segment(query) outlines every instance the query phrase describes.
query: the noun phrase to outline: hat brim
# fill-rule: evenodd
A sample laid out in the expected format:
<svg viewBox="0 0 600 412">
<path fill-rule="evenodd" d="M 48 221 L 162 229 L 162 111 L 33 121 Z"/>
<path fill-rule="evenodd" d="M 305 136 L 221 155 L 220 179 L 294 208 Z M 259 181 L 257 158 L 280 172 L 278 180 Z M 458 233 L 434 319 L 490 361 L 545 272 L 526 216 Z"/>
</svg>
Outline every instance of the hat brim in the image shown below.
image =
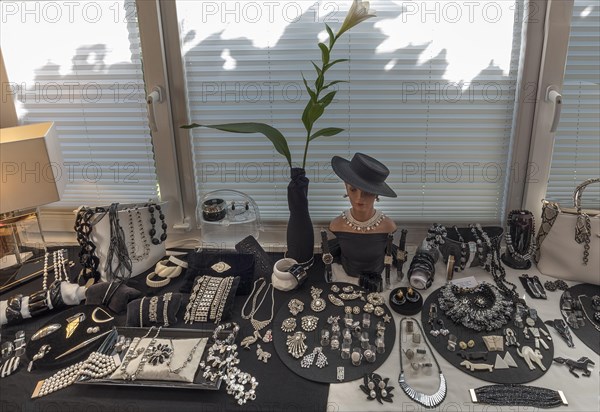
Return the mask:
<svg viewBox="0 0 600 412">
<path fill-rule="evenodd" d="M 350 185 L 363 191 L 377 195 L 396 198 L 397 194 L 384 182 L 379 183 L 379 184 L 367 181 L 358 176 L 350 167 L 350 161 L 338 156 L 334 156 L 331 161 L 332 167 L 337 176 Z"/>
</svg>

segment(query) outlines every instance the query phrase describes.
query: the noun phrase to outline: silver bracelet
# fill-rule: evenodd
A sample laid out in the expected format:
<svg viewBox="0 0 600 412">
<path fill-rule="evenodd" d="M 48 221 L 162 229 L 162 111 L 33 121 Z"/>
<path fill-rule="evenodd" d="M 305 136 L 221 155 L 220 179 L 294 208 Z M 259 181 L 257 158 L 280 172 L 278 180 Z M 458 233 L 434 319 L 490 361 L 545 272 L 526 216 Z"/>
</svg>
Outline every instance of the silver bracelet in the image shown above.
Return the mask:
<svg viewBox="0 0 600 412">
<path fill-rule="evenodd" d="M 157 323 L 158 319 L 157 320 L 158 304 L 159 299 L 158 296 L 155 296 L 150 299 L 149 308 L 149 318 L 150 322 Z"/>
<path fill-rule="evenodd" d="M 145 296 L 141 298 L 140 304 L 140 308 L 139 321 L 140 319 L 139 326 L 142 327 L 143 327 L 143 303 L 146 298 Z"/>
<path fill-rule="evenodd" d="M 164 327 L 168 327 L 169 326 L 168 313 L 168 306 L 173 294 L 172 292 L 167 292 L 163 297 L 163 321 Z"/>
</svg>

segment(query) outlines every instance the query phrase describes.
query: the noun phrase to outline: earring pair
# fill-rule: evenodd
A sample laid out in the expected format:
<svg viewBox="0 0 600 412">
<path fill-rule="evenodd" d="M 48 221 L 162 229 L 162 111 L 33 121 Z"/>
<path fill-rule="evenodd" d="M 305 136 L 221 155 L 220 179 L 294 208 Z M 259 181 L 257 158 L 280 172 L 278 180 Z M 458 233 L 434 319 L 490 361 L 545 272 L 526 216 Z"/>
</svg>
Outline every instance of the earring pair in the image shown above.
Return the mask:
<svg viewBox="0 0 600 412">
<path fill-rule="evenodd" d="M 348 198 L 349 196 L 346 192 L 344 195 L 343 193 L 343 198 Z M 380 199 L 378 195 L 377 195 L 375 199 L 378 203 L 380 200 Z"/>
</svg>

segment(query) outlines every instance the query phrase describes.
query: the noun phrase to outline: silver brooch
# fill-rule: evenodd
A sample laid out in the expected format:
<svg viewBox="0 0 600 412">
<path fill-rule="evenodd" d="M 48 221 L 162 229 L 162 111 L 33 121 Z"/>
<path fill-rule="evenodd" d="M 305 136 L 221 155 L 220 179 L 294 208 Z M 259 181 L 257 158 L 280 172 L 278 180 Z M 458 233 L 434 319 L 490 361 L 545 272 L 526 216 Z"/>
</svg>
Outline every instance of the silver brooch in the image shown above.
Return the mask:
<svg viewBox="0 0 600 412">
<path fill-rule="evenodd" d="M 375 308 L 373 304 L 369 303 L 366 303 L 363 308 L 364 312 L 369 313 L 373 313 Z"/>
<path fill-rule="evenodd" d="M 315 312 L 320 312 L 324 310 L 326 306 L 326 304 L 325 300 L 320 297 L 321 293 L 323 292 L 322 289 L 316 288 L 313 285 L 311 288 L 311 296 L 313 300 L 311 302 L 311 309 Z"/>
<path fill-rule="evenodd" d="M 222 273 L 232 268 L 231 267 L 230 265 L 226 263 L 221 261 L 222 262 L 215 263 L 215 264 L 211 266 L 211 269 L 218 273 Z"/>
<path fill-rule="evenodd" d="M 55 323 L 56 324 L 51 324 L 39 330 L 31 337 L 31 341 L 36 341 L 55 332 L 61 328 L 61 324 Z"/>
<path fill-rule="evenodd" d="M 315 347 L 312 353 L 304 356 L 301 362 L 301 367 L 305 368 L 309 368 L 313 363 L 316 359 L 315 365 L 320 368 L 322 368 L 328 365 L 327 357 L 324 354 L 321 347 Z"/>
<path fill-rule="evenodd" d="M 332 285 L 331 287 L 331 291 L 335 293 L 339 293 L 340 289 L 339 286 L 335 285 Z"/>
<path fill-rule="evenodd" d="M 301 325 L 303 330 L 307 332 L 309 332 L 313 331 L 317 328 L 318 322 L 319 319 L 315 316 L 310 315 L 306 316 L 301 317 Z"/>
<path fill-rule="evenodd" d="M 173 349 L 169 345 L 165 344 L 158 344 L 152 353 L 148 356 L 148 363 L 154 366 L 164 363 L 170 359 L 173 353 Z"/>
<path fill-rule="evenodd" d="M 264 361 L 262 362 L 267 363 L 269 359 L 272 355 L 268 352 L 263 350 L 260 345 L 257 345 L 257 349 L 256 351 L 257 359 L 260 361 Z"/>
<path fill-rule="evenodd" d="M 304 306 L 303 302 L 297 299 L 293 299 L 288 303 L 288 307 L 289 309 L 291 314 L 295 316 L 297 315 L 304 310 Z"/>
<path fill-rule="evenodd" d="M 369 293 L 367 296 L 367 301 L 375 306 L 383 305 L 384 303 L 384 299 L 381 294 L 377 293 Z"/>
<path fill-rule="evenodd" d="M 344 306 L 344 302 L 333 294 L 329 294 L 328 297 L 329 301 L 334 305 L 339 307 Z"/>
<path fill-rule="evenodd" d="M 306 335 L 302 332 L 299 331 L 294 334 L 287 337 L 286 346 L 288 347 L 288 351 L 294 358 L 298 359 L 303 356 L 307 348 L 307 346 L 304 342 Z"/>
<path fill-rule="evenodd" d="M 384 315 L 385 313 L 385 311 L 382 306 L 376 306 L 373 311 L 373 314 L 376 316 L 380 317 Z"/>
<path fill-rule="evenodd" d="M 297 325 L 296 320 L 295 318 L 286 318 L 282 323 L 281 328 L 283 332 L 290 333 L 294 331 Z"/>
</svg>

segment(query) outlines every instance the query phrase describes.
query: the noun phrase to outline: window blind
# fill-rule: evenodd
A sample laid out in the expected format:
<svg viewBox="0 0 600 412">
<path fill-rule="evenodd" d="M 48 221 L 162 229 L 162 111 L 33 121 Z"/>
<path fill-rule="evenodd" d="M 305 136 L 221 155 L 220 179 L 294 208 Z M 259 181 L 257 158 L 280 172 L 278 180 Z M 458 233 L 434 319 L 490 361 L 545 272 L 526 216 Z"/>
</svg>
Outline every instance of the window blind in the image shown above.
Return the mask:
<svg viewBox="0 0 600 412">
<path fill-rule="evenodd" d="M 64 160 L 59 177 L 68 181 L 61 201 L 50 205 L 60 207 L 75 207 L 82 204 L 93 206 L 113 203 L 143 202 L 157 197 L 158 189 L 150 132 L 147 119 L 140 41 L 134 0 L 116 0 L 109 2 L 88 1 L 72 2 L 65 1 L 43 2 L 6 2 L 3 6 L 3 21 L 1 27 L 1 42 L 10 84 L 3 86 L 3 99 L 7 91 L 14 95 L 20 122 L 24 124 L 51 121 L 55 121 Z"/>
<path fill-rule="evenodd" d="M 333 173 L 329 162 L 334 154 L 350 159 L 355 152 L 367 153 L 386 164 L 392 173 L 387 181 L 398 195 L 397 199 L 383 199 L 377 206 L 396 220 L 420 222 L 500 221 L 503 212 L 507 169 L 521 41 L 522 2 L 478 2 L 475 10 L 472 2 L 407 2 L 371 1 L 377 15 L 348 32 L 336 44 L 331 59 L 350 58 L 328 70 L 327 80 L 346 80 L 338 86 L 338 94 L 316 126 L 345 128 L 344 133 L 311 141 L 307 164 L 310 212 L 314 221 L 327 221 L 349 206 L 343 184 Z M 352 1 L 316 1 L 263 2 L 192 2 L 178 0 L 177 7 L 186 80 L 190 120 L 204 125 L 234 122 L 264 122 L 279 128 L 287 138 L 295 165 L 301 164 L 305 134 L 300 118 L 308 97 L 301 79 L 301 72 L 311 83 L 316 77 L 310 61 L 321 59 L 317 42 L 327 40 L 324 22 L 337 32 Z M 241 135 L 200 128 L 191 131 L 194 153 L 196 188 L 200 197 L 216 189 L 236 189 L 248 193 L 257 203 L 264 219 L 281 222 L 288 218 L 286 190 L 290 172 L 284 158 L 274 151 L 270 142 L 261 135 Z"/>
<path fill-rule="evenodd" d="M 589 0 L 576 0 L 574 4 L 563 89 L 563 105 L 560 122 L 555 137 L 554 148 L 546 199 L 560 202 L 564 206 L 573 204 L 572 196 L 576 186 L 587 179 L 600 176 L 600 8 L 597 2 Z M 598 209 L 600 204 L 600 185 L 591 185 L 584 191 L 583 200 L 584 207 Z"/>
</svg>

